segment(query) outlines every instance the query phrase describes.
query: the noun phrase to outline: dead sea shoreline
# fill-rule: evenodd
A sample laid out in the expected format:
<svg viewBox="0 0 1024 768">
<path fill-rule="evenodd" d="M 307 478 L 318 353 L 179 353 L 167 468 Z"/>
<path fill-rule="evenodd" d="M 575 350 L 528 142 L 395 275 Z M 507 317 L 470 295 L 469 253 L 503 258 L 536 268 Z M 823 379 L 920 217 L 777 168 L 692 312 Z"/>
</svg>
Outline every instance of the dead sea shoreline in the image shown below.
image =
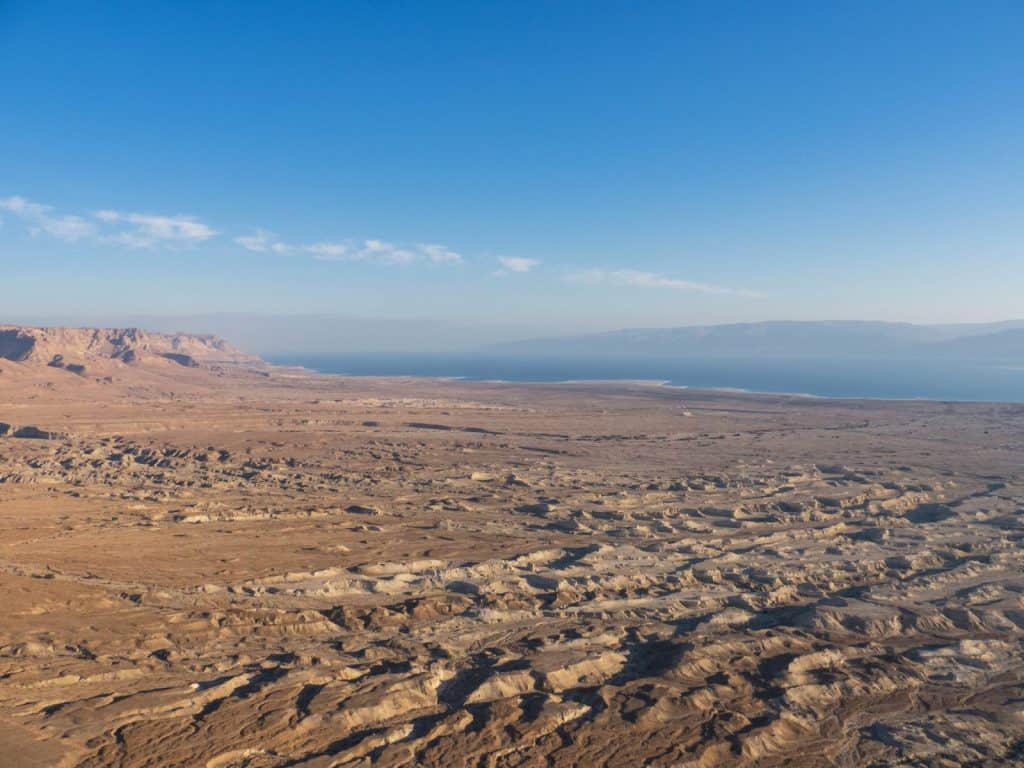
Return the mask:
<svg viewBox="0 0 1024 768">
<path fill-rule="evenodd" d="M 622 386 L 655 387 L 687 391 L 697 394 L 730 394 L 754 397 L 786 397 L 813 400 L 826 400 L 856 402 L 860 401 L 886 403 L 917 402 L 963 404 L 971 403 L 997 405 L 1020 405 L 1017 401 L 920 397 L 888 397 L 821 395 L 803 392 L 759 390 L 735 387 L 699 387 L 673 383 L 669 380 L 620 378 L 612 379 L 569 379 L 553 381 L 474 378 L 465 376 L 448 376 L 371 374 L 328 372 L 302 366 L 293 366 L 268 363 L 271 368 L 285 370 L 299 368 L 304 375 L 356 379 L 379 380 L 402 380 L 491 384 L 530 387 L 540 387 L 556 385 L 577 386 Z"/>
</svg>

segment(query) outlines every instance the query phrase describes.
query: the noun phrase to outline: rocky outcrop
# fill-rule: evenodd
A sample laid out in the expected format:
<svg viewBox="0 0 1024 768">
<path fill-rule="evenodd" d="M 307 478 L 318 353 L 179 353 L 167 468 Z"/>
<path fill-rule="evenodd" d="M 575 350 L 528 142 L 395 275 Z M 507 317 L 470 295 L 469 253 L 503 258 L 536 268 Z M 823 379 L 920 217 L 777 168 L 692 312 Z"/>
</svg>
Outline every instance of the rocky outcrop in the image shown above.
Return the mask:
<svg viewBox="0 0 1024 768">
<path fill-rule="evenodd" d="M 238 364 L 259 362 L 258 358 L 234 347 L 224 340 L 212 335 L 177 333 L 156 333 L 137 328 L 47 328 L 20 326 L 0 326 L 0 359 L 21 363 L 38 363 L 80 374 L 84 373 L 88 364 L 94 361 L 113 361 L 128 364 L 151 360 L 164 360 L 188 367 L 214 363 Z"/>
<path fill-rule="evenodd" d="M 46 440 L 57 439 L 61 436 L 58 432 L 53 432 L 41 429 L 35 426 L 23 426 L 13 430 L 11 436 L 15 438 L 32 439 L 39 439 Z"/>
<path fill-rule="evenodd" d="M 28 439 L 54 440 L 63 437 L 61 433 L 45 430 L 32 425 L 18 426 L 5 422 L 0 422 L 0 438 L 6 437 Z"/>
<path fill-rule="evenodd" d="M 169 360 L 185 367 L 198 367 L 199 363 L 190 355 L 178 353 L 163 353 L 161 356 Z"/>
</svg>

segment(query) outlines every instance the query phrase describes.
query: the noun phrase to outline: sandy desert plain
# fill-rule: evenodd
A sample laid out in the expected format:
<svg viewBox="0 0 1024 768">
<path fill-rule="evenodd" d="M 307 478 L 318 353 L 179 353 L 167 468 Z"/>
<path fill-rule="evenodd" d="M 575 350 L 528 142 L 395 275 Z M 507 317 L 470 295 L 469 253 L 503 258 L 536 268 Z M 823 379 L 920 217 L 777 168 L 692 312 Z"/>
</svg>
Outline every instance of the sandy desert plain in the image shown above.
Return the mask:
<svg viewBox="0 0 1024 768">
<path fill-rule="evenodd" d="M 0 337 L 0 764 L 7 766 L 202 766 L 206 768 L 366 766 L 987 766 L 1024 764 L 1024 405 L 834 400 L 689 391 L 635 383 L 533 385 L 327 376 L 265 366 L 208 337 L 6 328 Z"/>
</svg>

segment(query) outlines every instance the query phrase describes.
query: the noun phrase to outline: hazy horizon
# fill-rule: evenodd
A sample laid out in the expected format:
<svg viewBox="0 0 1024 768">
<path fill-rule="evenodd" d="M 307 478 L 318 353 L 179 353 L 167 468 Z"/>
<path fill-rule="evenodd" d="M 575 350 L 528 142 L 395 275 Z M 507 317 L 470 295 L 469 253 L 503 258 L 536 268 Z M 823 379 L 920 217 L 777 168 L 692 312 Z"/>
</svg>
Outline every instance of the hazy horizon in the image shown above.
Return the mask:
<svg viewBox="0 0 1024 768">
<path fill-rule="evenodd" d="M 239 312 L 185 315 L 106 314 L 54 315 L 13 315 L 0 317 L 0 325 L 7 324 L 46 327 L 137 327 L 156 332 L 210 333 L 219 336 L 249 351 L 266 356 L 326 356 L 380 352 L 386 354 L 469 353 L 489 351 L 493 347 L 538 341 L 578 339 L 631 332 L 662 331 L 691 328 L 796 324 L 835 326 L 889 324 L 875 319 L 798 320 L 780 319 L 726 323 L 690 323 L 675 325 L 579 328 L 562 333 L 541 325 L 519 325 L 494 322 L 483 325 L 456 318 L 389 318 L 332 314 L 271 315 Z M 958 328 L 951 337 L 970 335 L 972 329 L 987 332 L 1024 327 L 1024 317 L 1003 319 L 988 323 L 891 323 L 924 328 Z"/>
</svg>

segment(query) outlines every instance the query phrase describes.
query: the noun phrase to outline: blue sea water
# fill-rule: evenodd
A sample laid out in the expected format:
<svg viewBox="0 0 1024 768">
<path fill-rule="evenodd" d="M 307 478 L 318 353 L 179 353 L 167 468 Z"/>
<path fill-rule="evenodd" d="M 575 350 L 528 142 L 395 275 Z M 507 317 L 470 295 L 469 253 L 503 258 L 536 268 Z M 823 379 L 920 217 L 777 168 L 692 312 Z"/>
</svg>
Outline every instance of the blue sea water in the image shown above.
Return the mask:
<svg viewBox="0 0 1024 768">
<path fill-rule="evenodd" d="M 588 380 L 654 380 L 694 388 L 737 389 L 755 392 L 804 394 L 824 397 L 1024 402 L 1024 368 L 973 363 L 876 360 L 816 360 L 611 358 L 494 356 L 462 354 L 386 355 L 355 354 L 339 356 L 269 356 L 270 362 L 302 366 L 319 372 L 367 376 L 405 376 L 454 377 L 472 380 L 501 380 L 515 382 L 546 382 Z"/>
</svg>

